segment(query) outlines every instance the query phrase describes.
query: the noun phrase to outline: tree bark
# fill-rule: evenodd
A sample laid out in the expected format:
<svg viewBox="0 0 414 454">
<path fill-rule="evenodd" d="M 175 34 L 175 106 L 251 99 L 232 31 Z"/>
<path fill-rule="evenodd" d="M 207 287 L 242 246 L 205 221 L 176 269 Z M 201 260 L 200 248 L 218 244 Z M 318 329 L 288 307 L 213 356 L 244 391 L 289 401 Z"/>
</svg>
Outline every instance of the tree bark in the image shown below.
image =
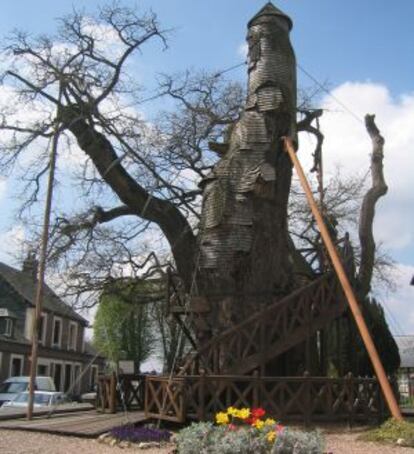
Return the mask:
<svg viewBox="0 0 414 454">
<path fill-rule="evenodd" d="M 371 168 L 372 186 L 367 192 L 363 200 L 360 213 L 359 226 L 359 236 L 361 251 L 361 255 L 359 271 L 357 276 L 359 297 L 362 299 L 370 292 L 374 264 L 376 247 L 373 232 L 373 225 L 376 205 L 379 199 L 387 193 L 388 188 L 386 184 L 383 171 L 384 145 L 385 141 L 375 123 L 375 115 L 365 115 L 365 125 L 372 142 Z"/>
</svg>

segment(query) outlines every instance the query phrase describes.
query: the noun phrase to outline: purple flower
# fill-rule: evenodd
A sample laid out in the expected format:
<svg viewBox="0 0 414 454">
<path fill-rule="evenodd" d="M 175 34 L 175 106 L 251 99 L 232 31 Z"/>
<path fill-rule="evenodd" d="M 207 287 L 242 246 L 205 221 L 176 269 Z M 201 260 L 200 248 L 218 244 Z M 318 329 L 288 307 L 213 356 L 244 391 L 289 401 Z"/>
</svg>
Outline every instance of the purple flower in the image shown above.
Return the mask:
<svg viewBox="0 0 414 454">
<path fill-rule="evenodd" d="M 160 442 L 169 441 L 171 434 L 169 431 L 165 430 L 148 428 L 146 427 L 136 427 L 129 425 L 113 428 L 110 433 L 113 437 L 119 440 L 134 442 Z"/>
</svg>

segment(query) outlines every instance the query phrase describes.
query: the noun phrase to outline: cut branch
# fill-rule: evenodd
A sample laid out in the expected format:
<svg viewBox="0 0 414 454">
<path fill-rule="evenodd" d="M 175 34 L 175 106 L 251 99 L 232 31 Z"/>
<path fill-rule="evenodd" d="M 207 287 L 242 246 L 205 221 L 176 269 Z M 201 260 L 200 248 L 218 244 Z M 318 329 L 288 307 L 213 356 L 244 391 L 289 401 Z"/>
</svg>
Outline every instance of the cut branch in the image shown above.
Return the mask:
<svg viewBox="0 0 414 454">
<path fill-rule="evenodd" d="M 384 145 L 385 141 L 375 123 L 375 115 L 365 115 L 365 125 L 372 142 L 373 149 L 371 157 L 371 168 L 372 186 L 367 192 L 363 200 L 360 213 L 359 228 L 359 236 L 361 251 L 361 256 L 358 277 L 359 294 L 360 298 L 364 298 L 370 290 L 375 258 L 375 253 L 376 247 L 373 232 L 373 224 L 376 204 L 380 197 L 384 196 L 387 192 L 388 188 L 385 181 L 383 171 Z"/>
</svg>

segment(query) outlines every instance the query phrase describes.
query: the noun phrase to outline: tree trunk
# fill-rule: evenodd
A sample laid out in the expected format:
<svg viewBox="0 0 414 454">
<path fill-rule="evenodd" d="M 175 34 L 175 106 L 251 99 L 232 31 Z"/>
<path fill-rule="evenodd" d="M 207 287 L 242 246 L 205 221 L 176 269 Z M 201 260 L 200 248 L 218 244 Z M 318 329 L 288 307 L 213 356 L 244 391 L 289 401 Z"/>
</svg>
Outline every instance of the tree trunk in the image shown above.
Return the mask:
<svg viewBox="0 0 414 454">
<path fill-rule="evenodd" d="M 371 166 L 372 186 L 367 192 L 363 200 L 360 213 L 359 230 L 359 235 L 361 251 L 361 260 L 358 275 L 358 295 L 361 300 L 365 298 L 370 290 L 375 258 L 375 251 L 376 247 L 373 232 L 373 226 L 376 204 L 380 197 L 384 196 L 387 192 L 388 188 L 385 182 L 383 171 L 383 160 L 384 154 L 383 149 L 385 141 L 375 123 L 375 115 L 366 115 L 365 120 L 366 128 L 371 138 L 373 147 L 371 158 Z"/>
<path fill-rule="evenodd" d="M 259 15 L 249 23 L 248 41 L 249 45 L 249 80 L 246 106 L 238 122 L 230 128 L 224 144 L 218 147 L 226 152 L 203 182 L 203 204 L 199 243 L 197 291 L 204 299 L 209 311 L 207 316 L 195 318 L 195 327 L 200 342 L 207 340 L 210 336 L 241 321 L 279 296 L 289 293 L 295 285 L 293 277 L 293 259 L 290 253 L 291 244 L 287 228 L 287 208 L 292 176 L 292 167 L 288 155 L 284 152 L 280 138 L 289 134 L 296 142 L 296 66 L 294 54 L 289 39 L 289 23 L 283 16 Z"/>
</svg>

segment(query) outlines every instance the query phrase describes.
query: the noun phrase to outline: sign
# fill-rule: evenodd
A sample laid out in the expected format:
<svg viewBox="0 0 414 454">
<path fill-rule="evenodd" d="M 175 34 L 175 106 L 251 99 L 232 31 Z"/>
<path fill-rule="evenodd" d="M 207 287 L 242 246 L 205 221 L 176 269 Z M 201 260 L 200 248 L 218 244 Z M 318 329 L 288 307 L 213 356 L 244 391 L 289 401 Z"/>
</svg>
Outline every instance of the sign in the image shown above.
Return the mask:
<svg viewBox="0 0 414 454">
<path fill-rule="evenodd" d="M 134 374 L 135 372 L 135 370 L 134 361 L 128 360 L 120 360 L 118 363 L 119 372 L 123 374 Z"/>
</svg>

